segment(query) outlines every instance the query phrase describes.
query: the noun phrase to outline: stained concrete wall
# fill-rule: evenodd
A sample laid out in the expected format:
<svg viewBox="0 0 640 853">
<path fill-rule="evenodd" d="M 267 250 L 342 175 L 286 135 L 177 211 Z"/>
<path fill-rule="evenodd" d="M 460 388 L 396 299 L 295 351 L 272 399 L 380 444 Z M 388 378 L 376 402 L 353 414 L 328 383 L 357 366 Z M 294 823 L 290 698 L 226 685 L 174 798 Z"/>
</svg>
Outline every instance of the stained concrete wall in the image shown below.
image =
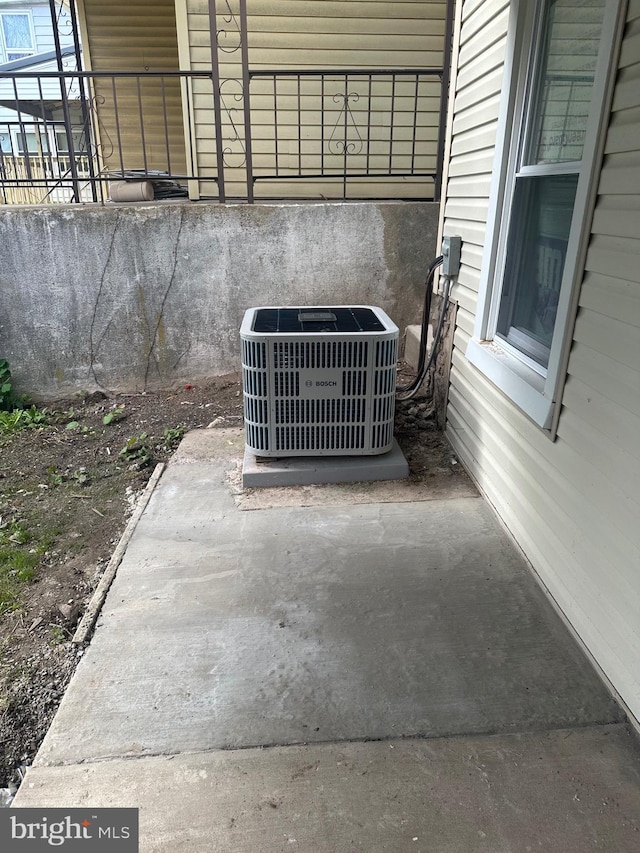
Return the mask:
<svg viewBox="0 0 640 853">
<path fill-rule="evenodd" d="M 59 397 L 74 391 L 97 389 L 135 391 L 239 370 L 239 327 L 244 310 L 255 305 L 318 304 L 374 304 L 384 308 L 400 327 L 418 320 L 426 268 L 435 251 L 438 205 L 412 202 L 298 205 L 221 206 L 183 203 L 128 206 L 41 208 L 6 208 L 0 212 L 0 356 L 9 359 L 18 391 L 43 399 Z"/>
</svg>

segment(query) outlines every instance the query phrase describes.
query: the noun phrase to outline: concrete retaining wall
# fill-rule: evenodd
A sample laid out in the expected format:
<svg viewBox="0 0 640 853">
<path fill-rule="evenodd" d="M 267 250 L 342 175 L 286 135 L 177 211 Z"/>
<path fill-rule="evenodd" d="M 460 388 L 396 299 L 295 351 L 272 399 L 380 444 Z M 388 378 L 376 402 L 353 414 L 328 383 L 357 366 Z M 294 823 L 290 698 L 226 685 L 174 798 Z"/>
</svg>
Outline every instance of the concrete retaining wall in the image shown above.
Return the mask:
<svg viewBox="0 0 640 853">
<path fill-rule="evenodd" d="M 257 305 L 316 304 L 375 304 L 384 308 L 401 328 L 419 318 L 426 267 L 435 253 L 438 205 L 426 203 L 359 203 L 310 205 L 228 206 L 179 203 L 129 206 L 42 208 L 6 208 L 0 212 L 0 357 L 8 358 L 18 390 L 44 400 L 83 390 L 137 391 L 239 370 L 239 328 L 244 309 Z"/>
</svg>

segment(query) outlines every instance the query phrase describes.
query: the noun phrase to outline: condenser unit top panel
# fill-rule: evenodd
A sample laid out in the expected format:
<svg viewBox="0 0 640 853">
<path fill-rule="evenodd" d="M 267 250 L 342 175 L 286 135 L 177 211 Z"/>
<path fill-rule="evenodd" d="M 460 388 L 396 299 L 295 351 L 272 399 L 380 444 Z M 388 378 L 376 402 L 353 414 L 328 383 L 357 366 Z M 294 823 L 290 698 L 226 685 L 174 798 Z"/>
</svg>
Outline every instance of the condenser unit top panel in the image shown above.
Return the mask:
<svg viewBox="0 0 640 853">
<path fill-rule="evenodd" d="M 330 334 L 372 334 L 398 331 L 397 327 L 381 309 L 371 306 L 339 306 L 297 307 L 287 306 L 285 307 L 266 307 L 251 309 L 245 316 L 242 332 L 249 333 L 282 335 L 293 334 L 319 335 Z"/>
</svg>

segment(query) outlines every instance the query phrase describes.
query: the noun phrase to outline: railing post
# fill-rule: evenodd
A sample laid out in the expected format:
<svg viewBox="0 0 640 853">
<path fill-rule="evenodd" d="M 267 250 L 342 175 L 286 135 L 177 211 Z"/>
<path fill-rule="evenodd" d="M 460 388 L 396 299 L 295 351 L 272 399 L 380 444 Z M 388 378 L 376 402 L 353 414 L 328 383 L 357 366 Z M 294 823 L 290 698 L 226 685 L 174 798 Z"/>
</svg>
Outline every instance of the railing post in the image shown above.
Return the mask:
<svg viewBox="0 0 640 853">
<path fill-rule="evenodd" d="M 66 85 L 66 79 L 63 75 L 64 71 L 62 60 L 61 44 L 58 29 L 55 25 L 56 17 L 55 0 L 49 0 L 57 62 L 58 71 L 61 76 L 58 77 L 61 93 L 63 116 L 63 120 L 69 148 L 71 177 L 73 189 L 73 200 L 78 203 L 82 201 L 76 163 L 72 129 Z"/>
<path fill-rule="evenodd" d="M 78 78 L 80 94 L 80 103 L 82 116 L 84 141 L 87 154 L 88 169 L 91 181 L 92 197 L 93 201 L 97 202 L 97 194 L 95 165 L 92 154 L 92 143 L 89 110 L 87 105 L 86 82 L 84 77 Z M 72 28 L 76 66 L 77 71 L 83 70 L 80 38 L 75 0 L 68 0 L 68 5 Z"/>
<path fill-rule="evenodd" d="M 346 200 L 347 196 L 347 167 L 348 145 L 348 113 L 349 109 L 348 104 L 349 100 L 348 83 L 348 74 L 345 72 L 344 87 L 344 128 L 343 151 L 343 199 Z"/>
<path fill-rule="evenodd" d="M 247 202 L 252 204 L 254 200 L 252 149 L 250 93 L 250 81 L 248 51 L 247 13 L 246 0 L 240 0 L 240 25 L 242 72 L 245 151 L 246 161 L 245 165 L 247 189 Z"/>
<path fill-rule="evenodd" d="M 447 7 L 442 70 L 437 153 L 436 172 L 434 183 L 434 201 L 440 201 L 442 189 L 441 185 L 442 181 L 448 101 L 453 33 L 455 0 L 447 0 Z"/>
<path fill-rule="evenodd" d="M 224 203 L 226 199 L 224 176 L 224 154 L 222 134 L 222 117 L 219 62 L 218 57 L 218 37 L 216 7 L 216 0 L 208 0 L 211 49 L 212 70 L 211 75 L 213 87 L 214 109 L 214 118 L 216 141 L 217 182 L 219 202 Z"/>
</svg>

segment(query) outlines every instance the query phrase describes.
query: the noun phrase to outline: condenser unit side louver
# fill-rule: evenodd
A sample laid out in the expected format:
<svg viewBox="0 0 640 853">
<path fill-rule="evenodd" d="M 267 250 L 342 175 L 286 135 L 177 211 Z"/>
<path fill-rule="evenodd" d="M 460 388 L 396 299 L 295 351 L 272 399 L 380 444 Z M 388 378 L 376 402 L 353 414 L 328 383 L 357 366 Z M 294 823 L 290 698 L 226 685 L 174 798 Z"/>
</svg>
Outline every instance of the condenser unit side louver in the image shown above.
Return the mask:
<svg viewBox="0 0 640 853">
<path fill-rule="evenodd" d="M 389 451 L 393 445 L 398 328 L 382 309 L 372 306 L 264 307 L 246 310 L 241 329 L 243 387 L 246 443 L 248 451 L 263 457 L 382 454 Z"/>
</svg>

